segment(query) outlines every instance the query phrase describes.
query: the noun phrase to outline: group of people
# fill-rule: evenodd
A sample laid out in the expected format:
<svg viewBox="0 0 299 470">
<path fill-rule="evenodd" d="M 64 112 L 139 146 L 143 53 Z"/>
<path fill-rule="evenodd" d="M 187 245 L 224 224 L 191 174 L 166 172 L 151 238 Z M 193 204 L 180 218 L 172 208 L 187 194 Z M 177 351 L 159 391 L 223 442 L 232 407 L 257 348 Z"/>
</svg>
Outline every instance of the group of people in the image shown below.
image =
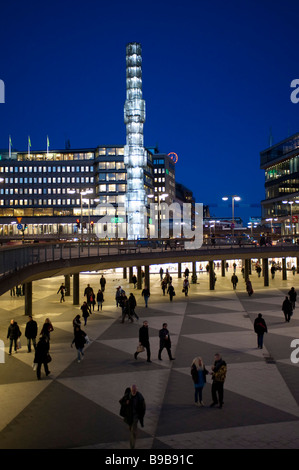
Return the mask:
<svg viewBox="0 0 299 470">
<path fill-rule="evenodd" d="M 144 320 L 142 326 L 139 330 L 139 343 L 136 351 L 134 354 L 134 358 L 137 359 L 138 354 L 146 350 L 147 356 L 147 362 L 151 362 L 151 352 L 149 338 L 149 332 L 148 327 L 149 325 L 147 320 Z M 172 355 L 171 350 L 171 342 L 169 330 L 167 328 L 167 323 L 163 323 L 162 327 L 159 331 L 159 337 L 160 341 L 158 355 L 158 360 L 162 360 L 161 355 L 164 348 L 166 349 L 170 360 L 175 360 Z"/>
<path fill-rule="evenodd" d="M 25 336 L 27 340 L 27 352 L 31 353 L 33 345 L 35 354 L 33 363 L 37 374 L 37 378 L 41 380 L 41 367 L 43 364 L 46 376 L 50 374 L 48 364 L 51 360 L 51 357 L 49 353 L 50 345 L 50 334 L 54 329 L 52 324 L 49 318 L 46 318 L 40 333 L 40 337 L 37 343 L 38 327 L 37 323 L 32 316 L 29 316 L 25 329 Z M 13 319 L 12 319 L 8 328 L 7 337 L 9 340 L 9 355 L 11 355 L 13 347 L 16 354 L 21 347 L 20 340 L 22 333 L 17 322 Z"/>
<path fill-rule="evenodd" d="M 161 266 L 160 270 L 161 290 L 162 288 L 163 294 L 164 297 L 166 291 L 168 295 L 169 293 L 169 297 L 170 301 L 172 301 L 174 296 L 176 295 L 174 287 L 172 283 L 172 278 L 170 275 L 167 268 L 164 278 L 163 276 L 164 272 L 164 271 L 162 267 Z"/>
<path fill-rule="evenodd" d="M 116 301 L 116 307 L 120 306 L 122 311 L 121 319 L 121 323 L 125 323 L 124 322 L 127 316 L 130 322 L 134 322 L 134 318 L 139 321 L 139 317 L 137 314 L 135 310 L 137 306 L 136 298 L 135 297 L 133 293 L 130 293 L 129 297 L 127 297 L 126 293 L 122 287 L 118 286 L 116 289 L 115 299 Z"/>
<path fill-rule="evenodd" d="M 217 405 L 222 409 L 224 394 L 224 384 L 226 377 L 227 369 L 227 365 L 218 352 L 214 358 L 214 363 L 211 368 L 211 372 L 208 372 L 203 362 L 202 358 L 198 357 L 194 358 L 191 365 L 191 374 L 194 385 L 194 398 L 196 406 L 203 406 L 203 389 L 206 383 L 206 375 L 212 374 L 212 385 L 211 389 L 212 397 L 212 402 L 209 407 L 213 407 Z M 130 437 L 130 448 L 134 450 L 136 443 L 138 427 L 138 422 L 143 429 L 146 410 L 146 404 L 144 396 L 138 391 L 137 387 L 134 383 L 132 386 L 126 388 L 123 397 L 119 400 L 120 408 L 119 413 L 129 427 Z M 165 344 L 165 339 L 169 334 L 166 323 L 165 323 L 159 333 L 160 341 L 162 341 L 162 348 L 167 347 Z M 148 328 L 148 322 L 144 322 L 145 328 Z M 160 343 L 159 357 L 161 352 L 161 342 Z M 164 331 L 160 336 L 160 333 L 163 329 Z"/>
</svg>

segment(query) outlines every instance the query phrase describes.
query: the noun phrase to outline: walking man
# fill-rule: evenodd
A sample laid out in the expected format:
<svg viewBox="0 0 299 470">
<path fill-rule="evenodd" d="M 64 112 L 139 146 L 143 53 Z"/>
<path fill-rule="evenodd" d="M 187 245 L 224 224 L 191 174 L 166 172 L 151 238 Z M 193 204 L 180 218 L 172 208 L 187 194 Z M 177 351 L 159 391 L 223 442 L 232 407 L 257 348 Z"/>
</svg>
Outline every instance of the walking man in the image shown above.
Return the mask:
<svg viewBox="0 0 299 470">
<path fill-rule="evenodd" d="M 286 296 L 284 302 L 283 300 L 282 308 L 283 314 L 284 312 L 285 320 L 286 322 L 290 322 L 290 318 L 292 315 L 293 314 L 292 305 L 288 297 L 289 296 Z"/>
<path fill-rule="evenodd" d="M 17 344 L 17 342 L 21 335 L 22 334 L 18 325 L 17 322 L 12 319 L 8 328 L 7 338 L 10 340 L 9 351 L 9 355 L 11 355 L 13 343 L 14 345 L 14 350 L 16 354 L 18 349 Z"/>
<path fill-rule="evenodd" d="M 25 332 L 25 336 L 27 339 L 27 343 L 28 353 L 32 352 L 31 351 L 31 340 L 32 342 L 34 349 L 36 349 L 36 340 L 38 328 L 37 327 L 37 322 L 33 320 L 32 316 L 29 316 L 29 320 L 26 325 Z"/>
<path fill-rule="evenodd" d="M 158 354 L 158 359 L 161 360 L 162 360 L 161 355 L 163 349 L 166 348 L 169 358 L 169 360 L 174 360 L 176 359 L 172 357 L 171 348 L 171 343 L 170 336 L 169 332 L 167 328 L 167 323 L 163 323 L 163 327 L 162 328 L 159 332 L 160 344 L 160 348 Z"/>
<path fill-rule="evenodd" d="M 147 362 L 151 362 L 151 355 L 149 339 L 148 324 L 148 322 L 144 320 L 143 325 L 139 330 L 139 344 L 145 348 L 147 352 Z M 139 353 L 139 352 L 136 351 L 134 354 L 134 357 L 136 360 Z"/>
<path fill-rule="evenodd" d="M 63 283 L 62 283 L 60 287 L 57 292 L 57 295 L 60 291 L 61 294 L 60 303 L 65 302 L 65 293 L 66 289 Z"/>
<path fill-rule="evenodd" d="M 130 448 L 134 449 L 136 444 L 137 432 L 138 420 L 140 423 L 141 427 L 144 427 L 144 419 L 146 408 L 145 400 L 143 396 L 137 389 L 137 385 L 132 385 L 131 388 L 127 388 L 123 397 L 119 402 L 121 405 L 121 409 L 120 413 L 124 418 L 125 423 L 129 425 L 130 433 Z"/>
<path fill-rule="evenodd" d="M 238 278 L 236 274 L 234 272 L 231 278 L 231 280 L 233 287 L 234 291 L 235 290 L 238 282 Z"/>
<path fill-rule="evenodd" d="M 295 306 L 297 294 L 293 286 L 289 292 L 288 291 L 289 299 L 290 301 L 292 306 L 292 310 L 296 309 L 295 308 Z"/>
<path fill-rule="evenodd" d="M 257 340 L 258 348 L 261 349 L 263 348 L 263 339 L 264 333 L 267 333 L 267 326 L 265 321 L 262 317 L 262 315 L 263 314 L 259 313 L 257 318 L 255 319 L 254 324 L 254 330 L 257 335 Z"/>
<path fill-rule="evenodd" d="M 227 367 L 226 363 L 218 352 L 214 357 L 215 361 L 212 367 L 212 402 L 210 407 L 212 407 L 219 403 L 219 408 L 222 408 L 223 403 L 224 389 L 224 382 L 226 377 Z"/>
<path fill-rule="evenodd" d="M 102 278 L 101 276 L 100 281 L 101 291 L 104 293 L 105 290 L 106 280 L 102 274 Z"/>
<path fill-rule="evenodd" d="M 145 306 L 147 309 L 148 305 L 148 300 L 150 296 L 150 292 L 147 286 L 146 285 L 142 291 L 142 295 L 144 298 L 145 302 Z"/>
</svg>

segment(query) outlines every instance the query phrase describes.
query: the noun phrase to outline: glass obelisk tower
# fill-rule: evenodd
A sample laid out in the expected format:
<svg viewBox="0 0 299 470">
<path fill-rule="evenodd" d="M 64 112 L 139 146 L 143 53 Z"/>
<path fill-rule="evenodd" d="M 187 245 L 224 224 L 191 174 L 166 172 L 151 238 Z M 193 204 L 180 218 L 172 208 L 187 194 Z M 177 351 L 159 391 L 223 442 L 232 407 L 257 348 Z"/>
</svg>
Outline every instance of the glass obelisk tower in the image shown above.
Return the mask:
<svg viewBox="0 0 299 470">
<path fill-rule="evenodd" d="M 136 239 L 146 237 L 146 208 L 147 198 L 144 186 L 144 169 L 147 163 L 146 152 L 144 148 L 143 127 L 145 120 L 145 102 L 142 98 L 142 66 L 141 45 L 138 43 L 129 43 L 126 47 L 126 99 L 124 107 L 124 121 L 126 125 L 126 142 L 124 154 L 124 161 L 127 171 L 126 214 L 127 212 L 127 239 Z"/>
</svg>

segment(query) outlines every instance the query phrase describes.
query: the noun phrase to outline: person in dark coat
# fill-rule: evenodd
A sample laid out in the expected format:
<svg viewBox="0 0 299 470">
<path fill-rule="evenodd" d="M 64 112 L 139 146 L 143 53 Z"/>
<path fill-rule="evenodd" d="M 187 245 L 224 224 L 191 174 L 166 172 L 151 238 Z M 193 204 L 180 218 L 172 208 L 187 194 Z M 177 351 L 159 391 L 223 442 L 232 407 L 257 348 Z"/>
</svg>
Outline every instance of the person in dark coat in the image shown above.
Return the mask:
<svg viewBox="0 0 299 470">
<path fill-rule="evenodd" d="M 128 300 L 129 315 L 131 318 L 135 317 L 138 321 L 139 317 L 136 313 L 135 310 L 135 309 L 137 305 L 136 299 L 133 293 L 130 293 Z"/>
<path fill-rule="evenodd" d="M 149 339 L 148 324 L 148 322 L 144 320 L 143 325 L 139 330 L 139 344 L 141 345 L 146 349 L 147 353 L 147 362 L 151 362 L 151 355 Z M 139 353 L 137 350 L 134 354 L 134 357 L 136 360 Z"/>
<path fill-rule="evenodd" d="M 89 318 L 90 311 L 89 307 L 86 301 L 84 301 L 81 307 L 82 315 L 82 316 L 84 319 L 84 326 L 86 326 L 87 320 L 88 316 Z"/>
<path fill-rule="evenodd" d="M 50 333 L 55 330 L 54 329 L 52 324 L 49 318 L 46 318 L 45 322 L 42 328 L 40 335 L 43 336 L 43 335 L 47 336 L 48 340 L 50 340 Z"/>
<path fill-rule="evenodd" d="M 233 289 L 235 290 L 238 282 L 238 278 L 236 274 L 234 272 L 231 278 L 231 281 L 233 285 Z"/>
<path fill-rule="evenodd" d="M 71 348 L 72 347 L 74 343 L 78 353 L 77 361 L 78 359 L 78 362 L 79 364 L 84 355 L 83 350 L 86 343 L 86 334 L 80 327 L 76 326 L 74 334 L 74 338 L 71 344 Z"/>
<path fill-rule="evenodd" d="M 293 310 L 295 309 L 295 305 L 297 296 L 297 294 L 293 286 L 290 291 L 288 293 L 289 299 L 291 303 L 292 307 L 292 311 Z"/>
<path fill-rule="evenodd" d="M 81 327 L 81 323 L 80 316 L 79 314 L 73 319 L 73 323 L 74 333 L 75 335 L 76 327 L 82 328 Z"/>
<path fill-rule="evenodd" d="M 37 365 L 37 370 L 36 368 L 37 375 L 37 379 L 40 380 L 41 378 L 41 369 L 42 363 L 44 366 L 44 370 L 47 377 L 50 373 L 50 372 L 48 368 L 49 348 L 49 341 L 47 336 L 46 335 L 42 335 L 36 347 L 35 354 L 34 363 L 38 364 Z"/>
<path fill-rule="evenodd" d="M 97 294 L 97 298 L 98 310 L 98 312 L 100 307 L 101 309 L 102 311 L 102 305 L 104 301 L 104 297 L 103 292 L 101 289 L 99 289 Z"/>
<path fill-rule="evenodd" d="M 264 333 L 267 333 L 267 326 L 265 321 L 262 317 L 262 315 L 260 312 L 254 322 L 254 330 L 257 335 L 257 340 L 258 348 L 261 349 L 263 348 L 263 339 Z"/>
<path fill-rule="evenodd" d="M 119 402 L 121 405 L 120 415 L 124 417 L 124 422 L 129 425 L 130 433 L 130 448 L 134 449 L 136 444 L 137 432 L 138 420 L 140 423 L 141 427 L 144 427 L 144 418 L 146 410 L 146 406 L 145 401 L 143 396 L 137 389 L 136 385 L 132 385 L 130 389 L 127 388 L 123 397 Z"/>
<path fill-rule="evenodd" d="M 65 301 L 65 297 L 66 287 L 65 288 L 64 284 L 61 284 L 60 288 L 58 289 L 57 294 L 60 292 L 61 294 L 60 303 L 64 302 Z"/>
<path fill-rule="evenodd" d="M 144 298 L 145 302 L 145 306 L 147 309 L 148 305 L 148 300 L 150 296 L 150 292 L 148 287 L 146 285 L 142 291 L 142 295 Z"/>
<path fill-rule="evenodd" d="M 29 354 L 31 351 L 31 340 L 32 342 L 34 349 L 36 349 L 36 339 L 38 330 L 37 323 L 35 320 L 33 320 L 32 316 L 29 316 L 29 320 L 26 325 L 25 332 L 25 337 L 27 338 L 27 342 L 28 352 Z"/>
<path fill-rule="evenodd" d="M 169 295 L 170 300 L 171 302 L 175 294 L 174 288 L 172 284 L 173 283 L 170 283 L 168 289 L 167 288 L 167 292 Z"/>
<path fill-rule="evenodd" d="M 105 291 L 106 281 L 106 280 L 102 274 L 102 278 L 101 276 L 100 281 L 101 291 L 103 292 Z"/>
<path fill-rule="evenodd" d="M 166 348 L 169 358 L 169 360 L 173 360 L 176 359 L 172 357 L 171 348 L 171 343 L 170 336 L 169 332 L 167 328 L 167 323 L 164 323 L 162 328 L 159 332 L 160 344 L 160 346 L 158 354 L 158 359 L 161 360 L 162 360 L 161 355 L 163 349 Z"/>
<path fill-rule="evenodd" d="M 17 342 L 21 335 L 22 334 L 18 325 L 17 322 L 12 319 L 8 328 L 7 339 L 11 340 L 10 341 L 9 348 L 9 354 L 10 356 L 12 351 L 12 347 L 14 344 L 14 350 L 16 354 L 17 352 L 18 347 L 17 346 Z"/>
<path fill-rule="evenodd" d="M 286 322 L 290 322 L 290 318 L 292 315 L 293 314 L 292 305 L 288 297 L 289 296 L 286 296 L 284 302 L 283 300 L 282 308 L 283 314 L 284 312 L 285 320 Z"/>
</svg>

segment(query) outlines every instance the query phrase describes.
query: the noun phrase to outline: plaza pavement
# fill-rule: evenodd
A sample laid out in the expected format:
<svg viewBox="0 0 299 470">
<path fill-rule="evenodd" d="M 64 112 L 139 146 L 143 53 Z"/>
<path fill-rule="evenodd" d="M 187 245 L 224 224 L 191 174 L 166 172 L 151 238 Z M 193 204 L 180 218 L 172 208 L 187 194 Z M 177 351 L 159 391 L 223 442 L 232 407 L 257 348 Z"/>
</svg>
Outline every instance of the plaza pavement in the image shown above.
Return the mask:
<svg viewBox="0 0 299 470">
<path fill-rule="evenodd" d="M 239 281 L 236 292 L 232 290 L 230 270 L 223 279 L 218 269 L 215 291 L 209 290 L 207 273 L 200 273 L 197 285 L 191 285 L 188 298 L 182 292 L 182 280 L 173 275 L 176 296 L 171 304 L 167 295 L 163 298 L 158 275 L 151 275 L 151 296 L 146 310 L 140 291 L 114 273 L 105 275 L 107 283 L 102 313 L 95 312 L 89 318 L 85 330 L 92 342 L 85 348 L 85 358 L 80 364 L 76 361 L 76 349 L 70 347 L 73 337 L 72 319 L 81 310 L 72 304 L 72 296 L 66 298 L 66 302 L 61 304 L 56 293 L 63 278 L 44 279 L 33 283 L 33 315 L 40 329 L 47 316 L 52 322 L 55 330 L 51 334 L 51 374 L 46 378 L 42 368 L 42 380 L 38 381 L 32 367 L 34 353 L 27 353 L 24 334 L 27 319 L 24 315 L 24 298 L 11 297 L 9 292 L 0 297 L 0 337 L 5 343 L 5 362 L 0 365 L 1 410 L 0 415 L 0 449 L 129 449 L 129 431 L 119 414 L 119 401 L 126 387 L 134 383 L 145 397 L 147 408 L 144 428 L 138 429 L 137 449 L 299 449 L 299 394 L 298 365 L 291 362 L 291 341 L 299 337 L 299 315 L 296 308 L 290 323 L 285 323 L 281 307 L 285 295 L 293 285 L 297 289 L 299 276 L 288 273 L 288 279 L 283 281 L 280 273 L 264 288 L 262 277 L 252 274 L 254 294 L 248 298 L 241 272 L 237 271 Z M 211 408 L 211 379 L 209 375 L 203 393 L 204 407 L 194 407 L 194 390 L 189 367 L 195 356 L 201 355 L 209 371 L 216 352 L 220 352 L 228 367 L 223 409 Z M 114 298 L 116 286 L 121 284 L 127 293 L 135 292 L 139 322 L 120 324 L 120 308 L 116 308 Z M 134 359 L 139 328 L 145 318 L 148 322 L 153 363 L 147 363 L 145 353 Z M 18 322 L 22 332 L 22 349 L 8 357 L 7 328 L 12 317 Z M 167 322 L 172 341 L 172 350 L 176 361 L 169 362 L 165 349 L 162 354 L 163 362 L 157 359 L 159 344 L 158 332 L 163 322 Z M 257 349 L 256 335 L 253 331 L 253 322 L 258 313 L 262 313 L 269 331 L 264 340 L 264 350 Z M 100 274 L 80 274 L 81 301 L 88 282 L 96 291 L 99 287 Z"/>
</svg>

